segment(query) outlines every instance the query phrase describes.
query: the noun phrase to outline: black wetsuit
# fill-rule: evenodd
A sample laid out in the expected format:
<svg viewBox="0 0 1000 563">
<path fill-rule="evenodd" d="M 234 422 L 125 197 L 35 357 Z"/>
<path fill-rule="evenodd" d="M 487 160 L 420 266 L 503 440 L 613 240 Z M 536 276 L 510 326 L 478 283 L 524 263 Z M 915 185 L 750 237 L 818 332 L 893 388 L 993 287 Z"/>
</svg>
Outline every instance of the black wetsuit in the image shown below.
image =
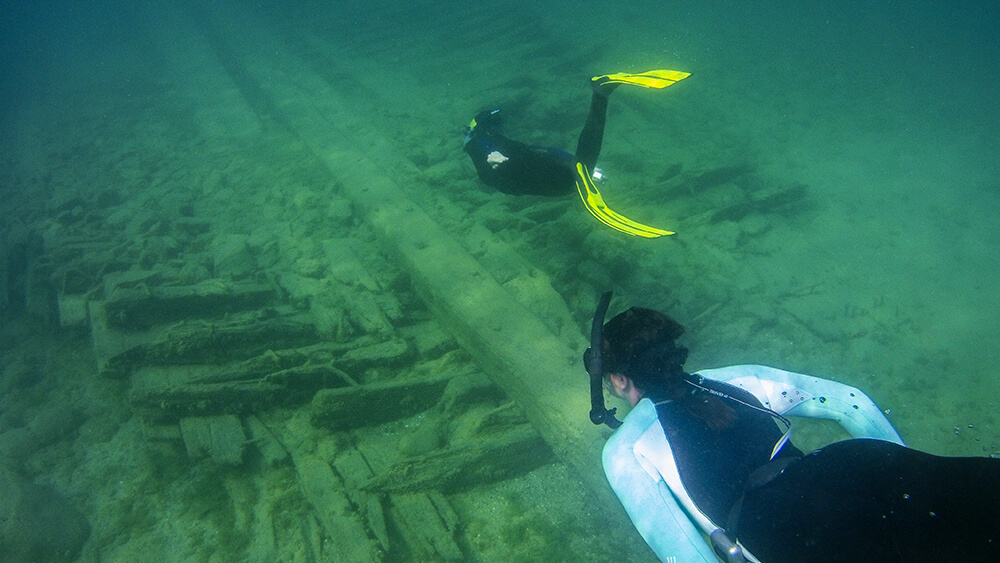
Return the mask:
<svg viewBox="0 0 1000 563">
<path fill-rule="evenodd" d="M 700 509 L 764 563 L 835 562 L 993 561 L 1000 557 L 1000 459 L 944 457 L 931 455 L 881 440 L 855 439 L 838 442 L 806 455 L 787 443 L 772 462 L 767 461 L 771 450 L 782 434 L 770 415 L 727 400 L 737 414 L 737 423 L 718 433 L 675 403 L 659 404 L 656 410 L 673 452 L 684 487 Z M 703 385 L 759 407 L 756 397 L 728 384 L 704 380 Z"/>
<path fill-rule="evenodd" d="M 589 114 L 578 141 L 577 151 L 575 155 L 557 148 L 526 145 L 503 136 L 499 110 L 482 111 L 475 119 L 477 125 L 469 131 L 463 149 L 471 158 L 482 181 L 502 192 L 513 195 L 527 195 L 560 196 L 575 192 L 576 162 L 584 163 L 592 172 L 601 149 L 608 101 L 608 97 L 595 91 L 592 96 Z"/>
<path fill-rule="evenodd" d="M 748 407 L 734 401 L 726 401 L 734 409 L 737 419 L 729 428 L 719 431 L 711 430 L 705 422 L 674 402 L 657 402 L 657 414 L 677 464 L 679 473 L 686 490 L 696 504 L 712 521 L 724 527 L 731 510 L 739 500 L 749 475 L 769 461 L 772 450 L 783 434 L 772 416 L 765 412 Z M 705 379 L 699 384 L 758 407 L 761 403 L 750 393 L 725 383 Z M 776 457 L 802 456 L 802 452 L 787 442 Z M 692 394 L 708 394 L 692 387 Z"/>
<path fill-rule="evenodd" d="M 955 562 L 996 561 L 1000 555 L 1000 459 L 935 456 L 877 439 L 853 439 L 832 444 L 796 460 L 764 486 L 746 493 L 738 526 L 739 538 L 755 556 L 766 562 L 837 562 L 841 561 L 906 562 Z"/>
</svg>

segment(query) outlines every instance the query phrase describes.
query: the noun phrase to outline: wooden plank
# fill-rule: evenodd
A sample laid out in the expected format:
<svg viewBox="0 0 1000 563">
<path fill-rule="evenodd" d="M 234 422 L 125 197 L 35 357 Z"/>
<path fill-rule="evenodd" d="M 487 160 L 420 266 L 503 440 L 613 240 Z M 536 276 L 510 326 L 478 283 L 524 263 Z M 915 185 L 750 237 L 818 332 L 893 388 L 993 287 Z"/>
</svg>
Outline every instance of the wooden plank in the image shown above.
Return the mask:
<svg viewBox="0 0 1000 563">
<path fill-rule="evenodd" d="M 438 560 L 463 560 L 462 551 L 456 540 L 460 527 L 457 515 L 444 495 L 435 491 L 420 491 L 387 495 L 390 515 L 406 546 L 405 551 L 397 545 L 390 546 L 389 556 L 393 559 L 406 558 L 425 561 Z M 375 476 L 374 472 L 382 473 L 390 469 L 384 449 L 361 442 L 358 447 L 363 449 L 351 448 L 335 460 L 336 468 L 344 475 L 349 496 L 360 506 L 369 508 L 367 512 L 369 527 L 377 525 L 385 526 L 385 512 L 380 498 L 386 492 L 381 490 L 368 491 L 364 487 Z M 389 546 L 388 537 L 383 545 Z"/>
<path fill-rule="evenodd" d="M 159 421 L 174 420 L 182 416 L 256 412 L 277 406 L 292 405 L 309 401 L 319 388 L 344 387 L 350 384 L 341 371 L 329 364 L 306 364 L 261 375 L 247 374 L 246 378 L 219 382 L 204 382 L 192 379 L 200 372 L 209 374 L 214 366 L 153 366 L 141 368 L 135 372 L 128 398 L 131 405 L 147 418 Z"/>
<path fill-rule="evenodd" d="M 222 415 L 206 417 L 188 417 L 180 420 L 181 433 L 189 456 L 193 459 L 208 457 L 219 464 L 235 466 L 242 465 L 247 438 L 239 418 L 233 415 Z"/>
<path fill-rule="evenodd" d="M 276 467 L 290 462 L 290 458 L 287 451 L 284 447 L 277 439 L 267 426 L 254 415 L 250 415 L 245 419 L 251 439 L 258 449 L 263 457 L 266 465 L 270 467 Z"/>
<path fill-rule="evenodd" d="M 436 404 L 440 399 L 450 377 L 450 373 L 445 375 L 415 380 L 405 379 L 348 388 L 318 390 L 312 400 L 311 422 L 315 425 L 337 430 L 376 425 L 414 415 Z"/>
<path fill-rule="evenodd" d="M 411 549 L 415 560 L 427 561 L 431 560 L 462 561 L 464 557 L 454 538 L 455 530 L 450 528 L 438 512 L 437 508 L 429 495 L 422 493 L 409 493 L 392 495 L 392 513 Z"/>
<path fill-rule="evenodd" d="M 335 561 L 383 561 L 383 552 L 367 531 L 358 512 L 355 510 L 345 492 L 344 484 L 329 465 L 321 459 L 302 452 L 295 452 L 293 458 L 303 493 L 312 505 L 325 531 L 329 541 L 322 545 L 331 547 L 332 552 L 326 560 Z"/>
<path fill-rule="evenodd" d="M 551 461 L 551 452 L 542 437 L 528 424 L 522 424 L 459 447 L 438 450 L 425 455 L 409 458 L 370 480 L 363 488 L 374 491 L 403 492 L 440 490 L 446 492 L 501 480 L 533 470 Z"/>
<path fill-rule="evenodd" d="M 110 325 L 120 329 L 133 330 L 146 328 L 155 324 L 171 322 L 186 319 L 220 316 L 235 311 L 260 308 L 274 300 L 276 293 L 272 285 L 253 282 L 234 283 L 221 280 L 209 280 L 192 286 L 169 286 L 163 287 L 140 285 L 129 287 L 120 286 L 115 288 L 106 296 L 105 307 Z"/>
<path fill-rule="evenodd" d="M 292 348 L 315 344 L 319 338 L 310 319 L 300 315 L 276 315 L 270 318 L 261 318 L 249 312 L 223 320 L 186 322 L 142 331 L 125 331 L 111 327 L 104 303 L 93 300 L 90 304 L 92 339 L 99 370 L 104 375 L 111 377 L 126 377 L 137 367 L 147 365 L 217 364 L 243 360 L 270 350 Z"/>
<path fill-rule="evenodd" d="M 376 539 L 385 551 L 391 555 L 391 546 L 384 508 L 379 494 L 363 490 L 358 486 L 372 477 L 373 473 L 360 451 L 352 447 L 344 451 L 334 459 L 333 463 L 336 470 L 344 478 L 346 491 L 349 497 L 359 509 Z"/>
</svg>

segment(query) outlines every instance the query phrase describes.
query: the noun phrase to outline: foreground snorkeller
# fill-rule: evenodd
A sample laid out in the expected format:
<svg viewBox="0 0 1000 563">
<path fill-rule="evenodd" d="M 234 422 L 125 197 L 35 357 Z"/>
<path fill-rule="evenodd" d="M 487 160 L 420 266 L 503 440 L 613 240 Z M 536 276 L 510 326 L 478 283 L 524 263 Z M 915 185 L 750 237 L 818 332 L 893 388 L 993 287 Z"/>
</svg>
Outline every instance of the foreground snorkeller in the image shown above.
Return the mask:
<svg viewBox="0 0 1000 563">
<path fill-rule="evenodd" d="M 559 148 L 533 146 L 511 140 L 503 135 L 500 109 L 492 109 L 480 113 L 469 124 L 463 147 L 472 160 L 482 181 L 502 192 L 513 195 L 529 195 L 560 196 L 572 193 L 575 188 L 584 204 L 593 216 L 606 225 L 621 232 L 647 238 L 655 238 L 674 233 L 632 221 L 608 208 L 594 182 L 593 175 L 602 144 L 608 100 L 611 93 L 621 84 L 660 89 L 665 88 L 689 76 L 689 73 L 669 70 L 652 70 L 638 74 L 621 73 L 598 76 L 591 78 L 592 96 L 588 117 L 579 139 L 575 156 Z"/>
<path fill-rule="evenodd" d="M 683 368 L 688 349 L 675 343 L 684 328 L 668 316 L 649 309 L 631 308 L 602 325 L 611 292 L 604 295 L 595 315 L 591 346 L 583 357 L 592 381 L 592 421 L 618 428 L 603 449 L 605 474 L 639 532 L 663 561 L 798 563 L 833 562 L 996 561 L 1000 554 L 1000 459 L 941 457 L 907 448 L 873 401 L 857 389 L 831 381 L 757 365 L 742 365 L 687 374 Z M 836 420 L 854 437 L 803 455 L 789 440 L 791 425 L 786 415 Z M 622 423 L 604 405 L 601 384 L 634 407 Z"/>
</svg>

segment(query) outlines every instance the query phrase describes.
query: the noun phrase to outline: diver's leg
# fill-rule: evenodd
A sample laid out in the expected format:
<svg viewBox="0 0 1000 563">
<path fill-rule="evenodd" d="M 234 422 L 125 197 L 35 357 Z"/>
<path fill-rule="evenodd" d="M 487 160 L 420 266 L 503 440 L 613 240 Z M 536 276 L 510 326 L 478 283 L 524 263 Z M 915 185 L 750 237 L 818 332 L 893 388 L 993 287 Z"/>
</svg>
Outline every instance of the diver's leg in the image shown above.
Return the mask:
<svg viewBox="0 0 1000 563">
<path fill-rule="evenodd" d="M 689 76 L 687 72 L 668 70 L 652 70 L 640 73 L 617 73 L 592 77 L 591 84 L 593 91 L 590 110 L 587 120 L 579 139 L 576 154 L 577 161 L 584 164 L 588 170 L 593 171 L 601 150 L 608 98 L 619 85 L 628 84 L 648 88 L 663 89 Z"/>
<path fill-rule="evenodd" d="M 619 73 L 592 77 L 590 82 L 593 91 L 587 120 L 580 135 L 575 156 L 577 177 L 575 184 L 582 201 L 590 213 L 606 226 L 627 234 L 648 238 L 654 238 L 675 233 L 637 223 L 611 210 L 604 201 L 592 179 L 592 175 L 601 151 L 609 96 L 620 84 L 628 84 L 648 88 L 662 89 L 688 76 L 688 73 L 665 70 L 652 70 L 637 74 Z"/>
<path fill-rule="evenodd" d="M 855 439 L 834 443 L 792 462 L 768 484 L 746 493 L 739 519 L 739 540 L 762 561 L 822 562 L 857 561 L 969 561 L 992 560 L 1000 540 L 1000 460 L 971 457 L 961 458 L 936 456 L 876 439 Z"/>
<path fill-rule="evenodd" d="M 575 156 L 577 161 L 585 165 L 589 171 L 593 171 L 600 153 L 602 145 L 608 102 L 608 98 L 618 84 L 605 84 L 594 87 L 588 117 L 579 138 Z"/>
</svg>

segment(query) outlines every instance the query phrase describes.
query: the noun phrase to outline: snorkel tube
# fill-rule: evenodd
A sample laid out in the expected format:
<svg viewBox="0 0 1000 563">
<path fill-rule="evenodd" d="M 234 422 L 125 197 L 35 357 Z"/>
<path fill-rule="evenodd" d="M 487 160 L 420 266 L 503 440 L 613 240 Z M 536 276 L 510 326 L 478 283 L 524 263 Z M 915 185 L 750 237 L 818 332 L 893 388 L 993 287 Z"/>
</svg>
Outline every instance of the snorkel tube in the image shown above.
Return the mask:
<svg viewBox="0 0 1000 563">
<path fill-rule="evenodd" d="M 602 340 L 602 331 L 605 317 L 613 292 L 609 291 L 602 294 L 594 316 L 591 333 L 591 345 L 584 355 L 586 369 L 590 377 L 591 408 L 590 413 L 590 420 L 596 425 L 607 424 L 611 429 L 616 429 L 623 423 L 615 418 L 616 408 L 606 409 L 604 403 L 603 380 L 603 369 L 601 356 Z"/>
</svg>

